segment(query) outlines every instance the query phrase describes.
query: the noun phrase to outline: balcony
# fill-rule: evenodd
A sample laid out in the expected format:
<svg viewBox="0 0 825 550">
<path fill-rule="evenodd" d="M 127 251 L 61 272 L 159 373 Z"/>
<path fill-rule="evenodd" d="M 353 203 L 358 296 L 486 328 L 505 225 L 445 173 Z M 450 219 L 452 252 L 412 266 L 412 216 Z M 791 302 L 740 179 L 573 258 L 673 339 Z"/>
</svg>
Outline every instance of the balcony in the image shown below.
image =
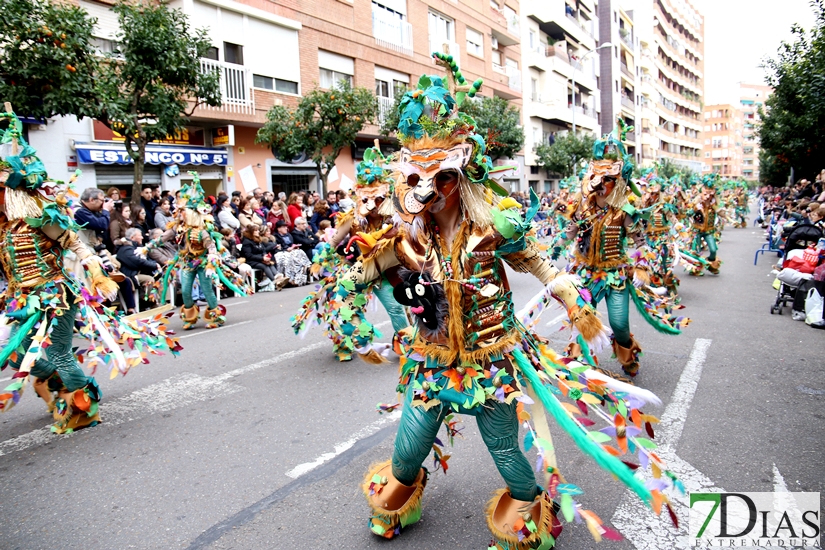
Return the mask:
<svg viewBox="0 0 825 550">
<path fill-rule="evenodd" d="M 429 39 L 429 53 L 438 52 L 446 53 L 453 56 L 458 63 L 459 61 L 461 51 L 457 43 L 438 37 L 431 35 Z"/>
<path fill-rule="evenodd" d="M 621 72 L 632 81 L 635 77 L 633 73 L 630 70 L 628 66 L 624 63 L 620 63 L 621 67 Z"/>
<path fill-rule="evenodd" d="M 396 51 L 396 52 L 413 57 L 413 50 L 412 27 L 409 23 L 397 17 L 393 17 L 387 10 L 377 8 L 373 10 L 373 35 L 378 46 Z"/>
<path fill-rule="evenodd" d="M 574 15 L 566 13 L 564 2 L 553 2 L 546 0 L 521 0 L 520 5 L 520 10 L 522 14 L 537 21 L 545 32 L 550 28 L 562 30 L 588 50 L 595 48 L 595 39 L 589 28 Z"/>
<path fill-rule="evenodd" d="M 622 95 L 621 98 L 621 104 L 632 111 L 635 110 L 635 106 L 634 101 L 630 98 L 626 96 Z"/>
<path fill-rule="evenodd" d="M 216 107 L 201 105 L 202 110 L 221 111 L 230 113 L 255 114 L 254 93 L 252 87 L 252 74 L 251 70 L 241 65 L 201 58 L 200 65 L 202 73 L 218 73 L 220 77 L 220 83 L 221 105 Z"/>
<path fill-rule="evenodd" d="M 394 99 L 385 97 L 377 96 L 378 104 L 378 125 L 382 126 L 392 111 L 394 104 Z"/>
<path fill-rule="evenodd" d="M 627 31 L 623 29 L 620 29 L 619 32 L 621 40 L 632 52 L 633 50 L 633 39 L 631 34 Z"/>
<path fill-rule="evenodd" d="M 632 131 L 627 133 L 624 141 L 626 142 L 635 144 L 636 140 L 636 135 L 635 131 Z"/>
<path fill-rule="evenodd" d="M 522 88 L 522 79 L 521 72 L 519 69 L 512 67 L 506 67 L 505 72 L 508 77 L 508 87 L 512 90 L 517 92 L 521 92 Z"/>
</svg>

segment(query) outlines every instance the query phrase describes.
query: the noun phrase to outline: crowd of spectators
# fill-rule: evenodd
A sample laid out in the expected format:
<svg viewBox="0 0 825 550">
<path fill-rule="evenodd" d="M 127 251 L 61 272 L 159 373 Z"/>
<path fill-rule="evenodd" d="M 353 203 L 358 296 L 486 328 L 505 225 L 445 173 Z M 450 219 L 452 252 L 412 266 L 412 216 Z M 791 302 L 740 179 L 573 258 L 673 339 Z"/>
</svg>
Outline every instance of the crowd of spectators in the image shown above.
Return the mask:
<svg viewBox="0 0 825 550">
<path fill-rule="evenodd" d="M 342 191 L 330 191 L 324 199 L 316 192 L 303 191 L 284 194 L 257 189 L 249 193 L 234 191 L 229 195 L 221 191 L 217 197 L 210 196 L 205 199 L 211 205 L 215 228 L 221 233 L 227 264 L 242 273 L 258 274 L 258 290 L 279 290 L 287 285 L 302 286 L 310 280 L 309 269 L 314 252 L 321 242 L 330 239 L 337 214 L 345 208 L 352 208 L 354 202 Z M 125 309 L 130 313 L 136 310 L 141 289 L 150 287 L 160 276 L 165 266 L 174 261 L 177 251 L 174 239 L 166 231 L 174 225 L 177 195 L 153 186 L 146 186 L 141 193 L 139 204 L 131 204 L 116 186 L 108 189 L 88 188 L 81 193 L 80 205 L 75 212 L 75 219 L 82 228 L 79 233 L 81 240 L 95 252 L 120 288 Z M 194 288 L 195 299 L 199 297 L 200 289 Z"/>
<path fill-rule="evenodd" d="M 776 271 L 779 296 L 777 300 L 780 310 L 783 291 L 787 292 L 792 301 L 792 319 L 805 322 L 813 328 L 825 329 L 825 315 L 823 311 L 823 297 L 825 293 L 825 225 L 825 169 L 812 182 L 806 179 L 799 180 L 795 185 L 776 188 L 767 185 L 757 190 L 758 204 L 757 219 L 765 229 L 772 250 L 778 250 L 781 257 L 775 267 Z"/>
</svg>

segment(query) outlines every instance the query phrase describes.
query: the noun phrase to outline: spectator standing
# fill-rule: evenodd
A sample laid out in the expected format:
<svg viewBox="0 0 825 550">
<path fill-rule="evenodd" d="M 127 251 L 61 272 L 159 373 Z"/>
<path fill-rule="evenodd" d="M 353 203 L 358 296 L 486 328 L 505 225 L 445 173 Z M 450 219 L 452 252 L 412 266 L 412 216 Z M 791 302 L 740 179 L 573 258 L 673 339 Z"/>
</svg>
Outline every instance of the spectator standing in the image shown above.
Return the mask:
<svg viewBox="0 0 825 550">
<path fill-rule="evenodd" d="M 311 263 L 314 249 L 319 242 L 319 238 L 315 234 L 313 230 L 309 226 L 305 218 L 301 217 L 295 220 L 295 227 L 291 233 L 295 244 L 299 244 Z"/>
<path fill-rule="evenodd" d="M 132 226 L 131 213 L 131 209 L 129 204 L 121 202 L 116 202 L 110 216 L 110 224 L 109 229 L 110 239 L 116 252 L 122 245 L 126 244 L 126 231 Z"/>
<path fill-rule="evenodd" d="M 335 191 L 328 191 L 326 200 L 329 207 L 332 215 L 338 213 L 340 209 L 338 202 L 337 195 Z"/>
<path fill-rule="evenodd" d="M 146 214 L 147 224 L 150 224 L 150 229 L 154 227 L 155 204 L 153 200 L 153 188 L 147 186 L 142 189 L 140 202 L 143 207 Z M 137 219 L 135 211 L 135 217 L 132 219 Z"/>
<path fill-rule="evenodd" d="M 289 218 L 288 225 L 289 232 L 293 229 L 295 220 L 303 216 L 303 208 L 298 193 L 291 193 L 287 202 L 287 213 Z"/>
<path fill-rule="evenodd" d="M 110 212 L 114 205 L 113 200 L 104 197 L 103 191 L 96 188 L 88 188 L 83 190 L 80 199 L 81 207 L 74 214 L 75 220 L 83 229 L 78 232 L 79 238 L 88 246 L 98 252 L 103 248 L 108 248 L 112 246 L 109 234 Z"/>
<path fill-rule="evenodd" d="M 120 190 L 116 187 L 112 186 L 107 189 L 106 193 L 106 197 L 110 198 L 114 202 L 120 201 L 123 197 L 121 195 Z"/>
<path fill-rule="evenodd" d="M 162 199 L 155 213 L 154 220 L 154 227 L 160 229 L 165 230 L 170 223 L 174 222 L 174 217 L 171 211 L 171 204 L 165 200 Z"/>
</svg>

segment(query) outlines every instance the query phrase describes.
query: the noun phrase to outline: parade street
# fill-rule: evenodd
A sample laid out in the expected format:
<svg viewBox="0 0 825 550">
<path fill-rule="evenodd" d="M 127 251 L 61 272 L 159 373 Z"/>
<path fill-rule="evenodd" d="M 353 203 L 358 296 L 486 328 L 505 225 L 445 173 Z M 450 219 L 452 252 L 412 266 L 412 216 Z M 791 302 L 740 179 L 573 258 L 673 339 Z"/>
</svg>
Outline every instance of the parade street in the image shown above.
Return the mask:
<svg viewBox="0 0 825 550">
<path fill-rule="evenodd" d="M 23 399 L 11 413 L 0 416 L 0 537 L 6 549 L 96 548 L 221 549 L 308 548 L 481 549 L 489 542 L 483 510 L 491 492 L 503 486 L 471 417 L 464 417 L 462 436 L 446 452 L 451 454 L 448 473 L 434 472 L 424 493 L 423 519 L 390 543 L 372 535 L 366 526 L 369 513 L 360 486 L 370 464 L 390 458 L 399 412 L 379 416 L 376 403 L 396 403 L 397 361 L 378 367 L 359 361 L 338 363 L 325 336 L 315 327 L 302 340 L 290 333 L 289 319 L 312 286 L 225 300 L 229 322 L 221 329 L 178 332 L 185 350 L 179 358 L 162 357 L 113 380 L 98 372 L 104 395 L 100 410 L 103 424 L 65 437 L 49 433 L 51 418 L 40 399 Z M 824 383 L 822 334 L 785 316 L 768 314 L 775 295 L 767 275 L 775 258 L 765 254 L 754 268 L 753 252 L 763 240 L 760 228 L 726 229 L 719 253 L 724 263 L 720 276 L 683 277 L 680 294 L 693 323 L 678 338 L 657 333 L 632 312 L 632 329 L 645 350 L 637 383 L 662 397 L 663 407 L 646 411 L 661 418 L 656 435 L 660 453 L 690 490 L 825 492 L 825 464 L 822 459 Z M 622 542 L 602 541 L 600 548 L 685 548 L 688 540 L 669 528 L 668 518 L 657 519 L 629 497 L 624 488 L 580 452 L 551 422 L 561 472 L 587 492 L 580 500 L 626 537 Z M 595 545 L 584 525 L 565 525 L 558 548 L 589 549 Z M 562 350 L 567 336 L 558 331 L 560 310 L 546 310 L 537 329 Z M 510 273 L 517 308 L 541 288 L 533 277 Z M 382 331 L 392 335 L 385 311 L 381 308 L 369 314 Z M 620 370 L 607 350 L 599 355 L 603 367 Z M 688 509 L 676 506 L 684 527 Z"/>
</svg>

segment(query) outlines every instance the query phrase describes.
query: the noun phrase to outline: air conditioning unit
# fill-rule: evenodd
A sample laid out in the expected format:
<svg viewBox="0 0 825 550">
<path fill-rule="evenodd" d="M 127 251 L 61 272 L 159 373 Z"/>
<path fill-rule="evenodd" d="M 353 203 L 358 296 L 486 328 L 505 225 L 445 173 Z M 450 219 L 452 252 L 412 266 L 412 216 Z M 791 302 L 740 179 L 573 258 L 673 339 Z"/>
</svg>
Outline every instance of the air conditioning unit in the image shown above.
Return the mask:
<svg viewBox="0 0 825 550">
<path fill-rule="evenodd" d="M 492 36 L 491 39 L 491 43 L 493 51 L 498 49 L 498 40 L 496 36 Z"/>
</svg>

